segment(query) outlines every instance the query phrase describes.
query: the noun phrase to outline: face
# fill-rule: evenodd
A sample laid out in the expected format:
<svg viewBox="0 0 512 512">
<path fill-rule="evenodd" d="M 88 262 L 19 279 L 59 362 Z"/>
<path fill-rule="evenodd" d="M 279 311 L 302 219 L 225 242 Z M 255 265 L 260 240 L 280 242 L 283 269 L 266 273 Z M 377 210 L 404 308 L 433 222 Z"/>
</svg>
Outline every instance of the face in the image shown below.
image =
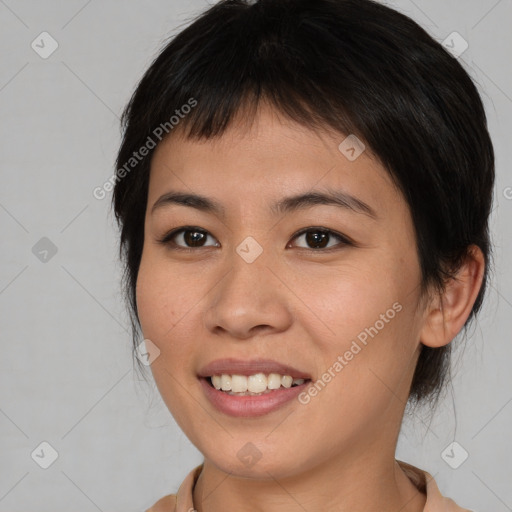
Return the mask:
<svg viewBox="0 0 512 512">
<path fill-rule="evenodd" d="M 253 125 L 247 131 L 235 123 L 219 139 L 197 142 L 174 135 L 158 145 L 152 160 L 145 223 L 145 240 L 137 284 L 137 304 L 143 334 L 161 351 L 151 367 L 158 388 L 170 412 L 194 445 L 219 469 L 243 476 L 284 477 L 354 455 L 393 454 L 418 352 L 422 317 L 419 306 L 420 271 L 412 221 L 407 205 L 379 162 L 366 150 L 355 159 L 359 148 L 346 142 L 337 148 L 346 136 L 329 132 L 316 132 L 278 117 L 270 108 L 262 107 Z M 209 200 L 201 202 L 160 199 L 170 193 L 197 195 Z M 338 202 L 321 199 L 322 194 L 338 194 Z M 239 394 L 246 382 L 255 394 Z M 314 194 L 297 201 L 286 201 L 287 197 Z"/>
</svg>

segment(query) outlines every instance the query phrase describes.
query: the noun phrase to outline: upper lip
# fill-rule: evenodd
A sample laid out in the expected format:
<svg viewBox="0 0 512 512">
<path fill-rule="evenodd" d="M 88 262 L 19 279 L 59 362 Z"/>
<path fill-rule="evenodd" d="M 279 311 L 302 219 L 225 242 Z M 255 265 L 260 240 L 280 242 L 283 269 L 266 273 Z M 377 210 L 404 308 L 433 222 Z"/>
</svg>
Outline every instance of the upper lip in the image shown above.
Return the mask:
<svg viewBox="0 0 512 512">
<path fill-rule="evenodd" d="M 282 375 L 288 375 L 295 379 L 311 379 L 311 376 L 306 372 L 300 370 L 288 365 L 269 359 L 263 359 L 243 360 L 231 358 L 214 360 L 209 363 L 198 372 L 198 376 L 203 378 L 224 374 L 231 375 L 235 374 L 248 376 L 260 373 L 268 374 L 275 373 Z"/>
</svg>

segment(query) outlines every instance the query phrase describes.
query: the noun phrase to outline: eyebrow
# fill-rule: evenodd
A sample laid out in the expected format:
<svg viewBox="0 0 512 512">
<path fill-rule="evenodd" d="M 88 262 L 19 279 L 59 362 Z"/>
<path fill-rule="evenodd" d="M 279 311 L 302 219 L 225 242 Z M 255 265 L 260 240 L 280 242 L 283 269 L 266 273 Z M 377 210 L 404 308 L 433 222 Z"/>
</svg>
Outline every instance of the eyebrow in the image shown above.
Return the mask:
<svg viewBox="0 0 512 512">
<path fill-rule="evenodd" d="M 299 210 L 309 208 L 318 205 L 333 205 L 357 213 L 364 214 L 377 221 L 378 217 L 374 209 L 361 200 L 341 190 L 330 190 L 324 191 L 314 191 L 292 196 L 286 197 L 273 204 L 270 209 L 274 215 L 289 213 Z M 173 204 L 191 207 L 207 213 L 211 213 L 224 218 L 225 216 L 225 209 L 219 202 L 201 195 L 174 191 L 170 191 L 159 197 L 152 207 L 151 214 L 156 210 L 167 205 Z"/>
</svg>

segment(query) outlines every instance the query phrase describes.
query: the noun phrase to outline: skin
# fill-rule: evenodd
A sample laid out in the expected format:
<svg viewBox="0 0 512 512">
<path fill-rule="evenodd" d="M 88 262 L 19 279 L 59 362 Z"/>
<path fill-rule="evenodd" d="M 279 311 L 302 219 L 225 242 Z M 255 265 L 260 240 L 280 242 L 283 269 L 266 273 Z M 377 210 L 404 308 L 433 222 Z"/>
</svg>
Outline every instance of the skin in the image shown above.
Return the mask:
<svg viewBox="0 0 512 512">
<path fill-rule="evenodd" d="M 161 351 L 151 366 L 161 396 L 180 427 L 205 457 L 203 470 L 193 492 L 197 511 L 219 512 L 225 510 L 282 511 L 325 510 L 347 511 L 416 512 L 424 509 L 425 496 L 419 493 L 395 461 L 396 444 L 421 343 L 436 347 L 449 343 L 462 327 L 480 288 L 484 265 L 482 253 L 476 248 L 442 297 L 420 297 L 420 269 L 409 207 L 376 158 L 367 150 L 351 162 L 337 148 L 345 136 L 331 131 L 312 131 L 281 116 L 263 103 L 252 125 L 245 125 L 241 115 L 220 138 L 200 141 L 186 140 L 178 130 L 158 145 L 152 160 L 146 215 L 144 246 L 137 284 L 137 302 L 142 331 Z M 217 411 L 205 397 L 197 377 L 198 371 L 209 362 L 223 357 L 276 359 L 312 374 L 314 383 L 348 349 L 361 331 L 373 325 L 396 301 L 403 307 L 306 406 L 294 400 L 268 415 L 250 418 L 234 418 Z M 268 205 L 288 195 L 325 188 L 343 189 L 373 207 L 378 219 L 331 205 L 318 205 L 279 216 L 271 213 Z M 158 197 L 171 190 L 202 194 L 224 205 L 225 218 L 182 205 L 167 205 L 150 213 Z M 203 245 L 188 253 L 158 242 L 168 231 L 190 224 L 209 232 Z M 338 249 L 329 251 L 307 243 L 306 236 L 292 237 L 298 230 L 309 227 L 323 227 L 342 234 L 355 243 L 345 245 L 332 234 L 328 244 Z M 262 254 L 250 265 L 234 249 L 250 235 L 264 248 Z M 250 441 L 262 455 L 254 466 L 243 465 L 236 453 Z M 174 243 L 188 247 L 179 233 Z"/>
</svg>

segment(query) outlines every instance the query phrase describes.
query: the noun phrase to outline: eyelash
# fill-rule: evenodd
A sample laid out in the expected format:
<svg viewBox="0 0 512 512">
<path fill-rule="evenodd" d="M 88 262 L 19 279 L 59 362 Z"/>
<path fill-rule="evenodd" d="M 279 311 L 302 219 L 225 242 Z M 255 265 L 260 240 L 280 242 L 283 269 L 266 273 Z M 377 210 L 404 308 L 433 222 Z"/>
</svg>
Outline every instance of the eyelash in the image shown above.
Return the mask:
<svg viewBox="0 0 512 512">
<path fill-rule="evenodd" d="M 315 249 L 304 247 L 299 247 L 299 249 L 317 253 L 321 252 L 323 253 L 341 249 L 345 246 L 355 245 L 349 238 L 335 231 L 326 228 L 313 226 L 311 227 L 305 228 L 297 232 L 292 236 L 292 240 L 310 232 L 327 234 L 331 237 L 337 238 L 342 242 L 332 247 L 326 248 L 319 248 Z M 205 247 L 214 247 L 212 246 L 184 247 L 178 245 L 171 239 L 183 232 L 191 231 L 192 232 L 198 232 L 203 234 L 210 235 L 207 230 L 194 226 L 184 226 L 179 228 L 174 229 L 167 233 L 161 238 L 156 241 L 161 244 L 168 246 L 173 250 L 183 251 L 190 253 Z"/>
</svg>

